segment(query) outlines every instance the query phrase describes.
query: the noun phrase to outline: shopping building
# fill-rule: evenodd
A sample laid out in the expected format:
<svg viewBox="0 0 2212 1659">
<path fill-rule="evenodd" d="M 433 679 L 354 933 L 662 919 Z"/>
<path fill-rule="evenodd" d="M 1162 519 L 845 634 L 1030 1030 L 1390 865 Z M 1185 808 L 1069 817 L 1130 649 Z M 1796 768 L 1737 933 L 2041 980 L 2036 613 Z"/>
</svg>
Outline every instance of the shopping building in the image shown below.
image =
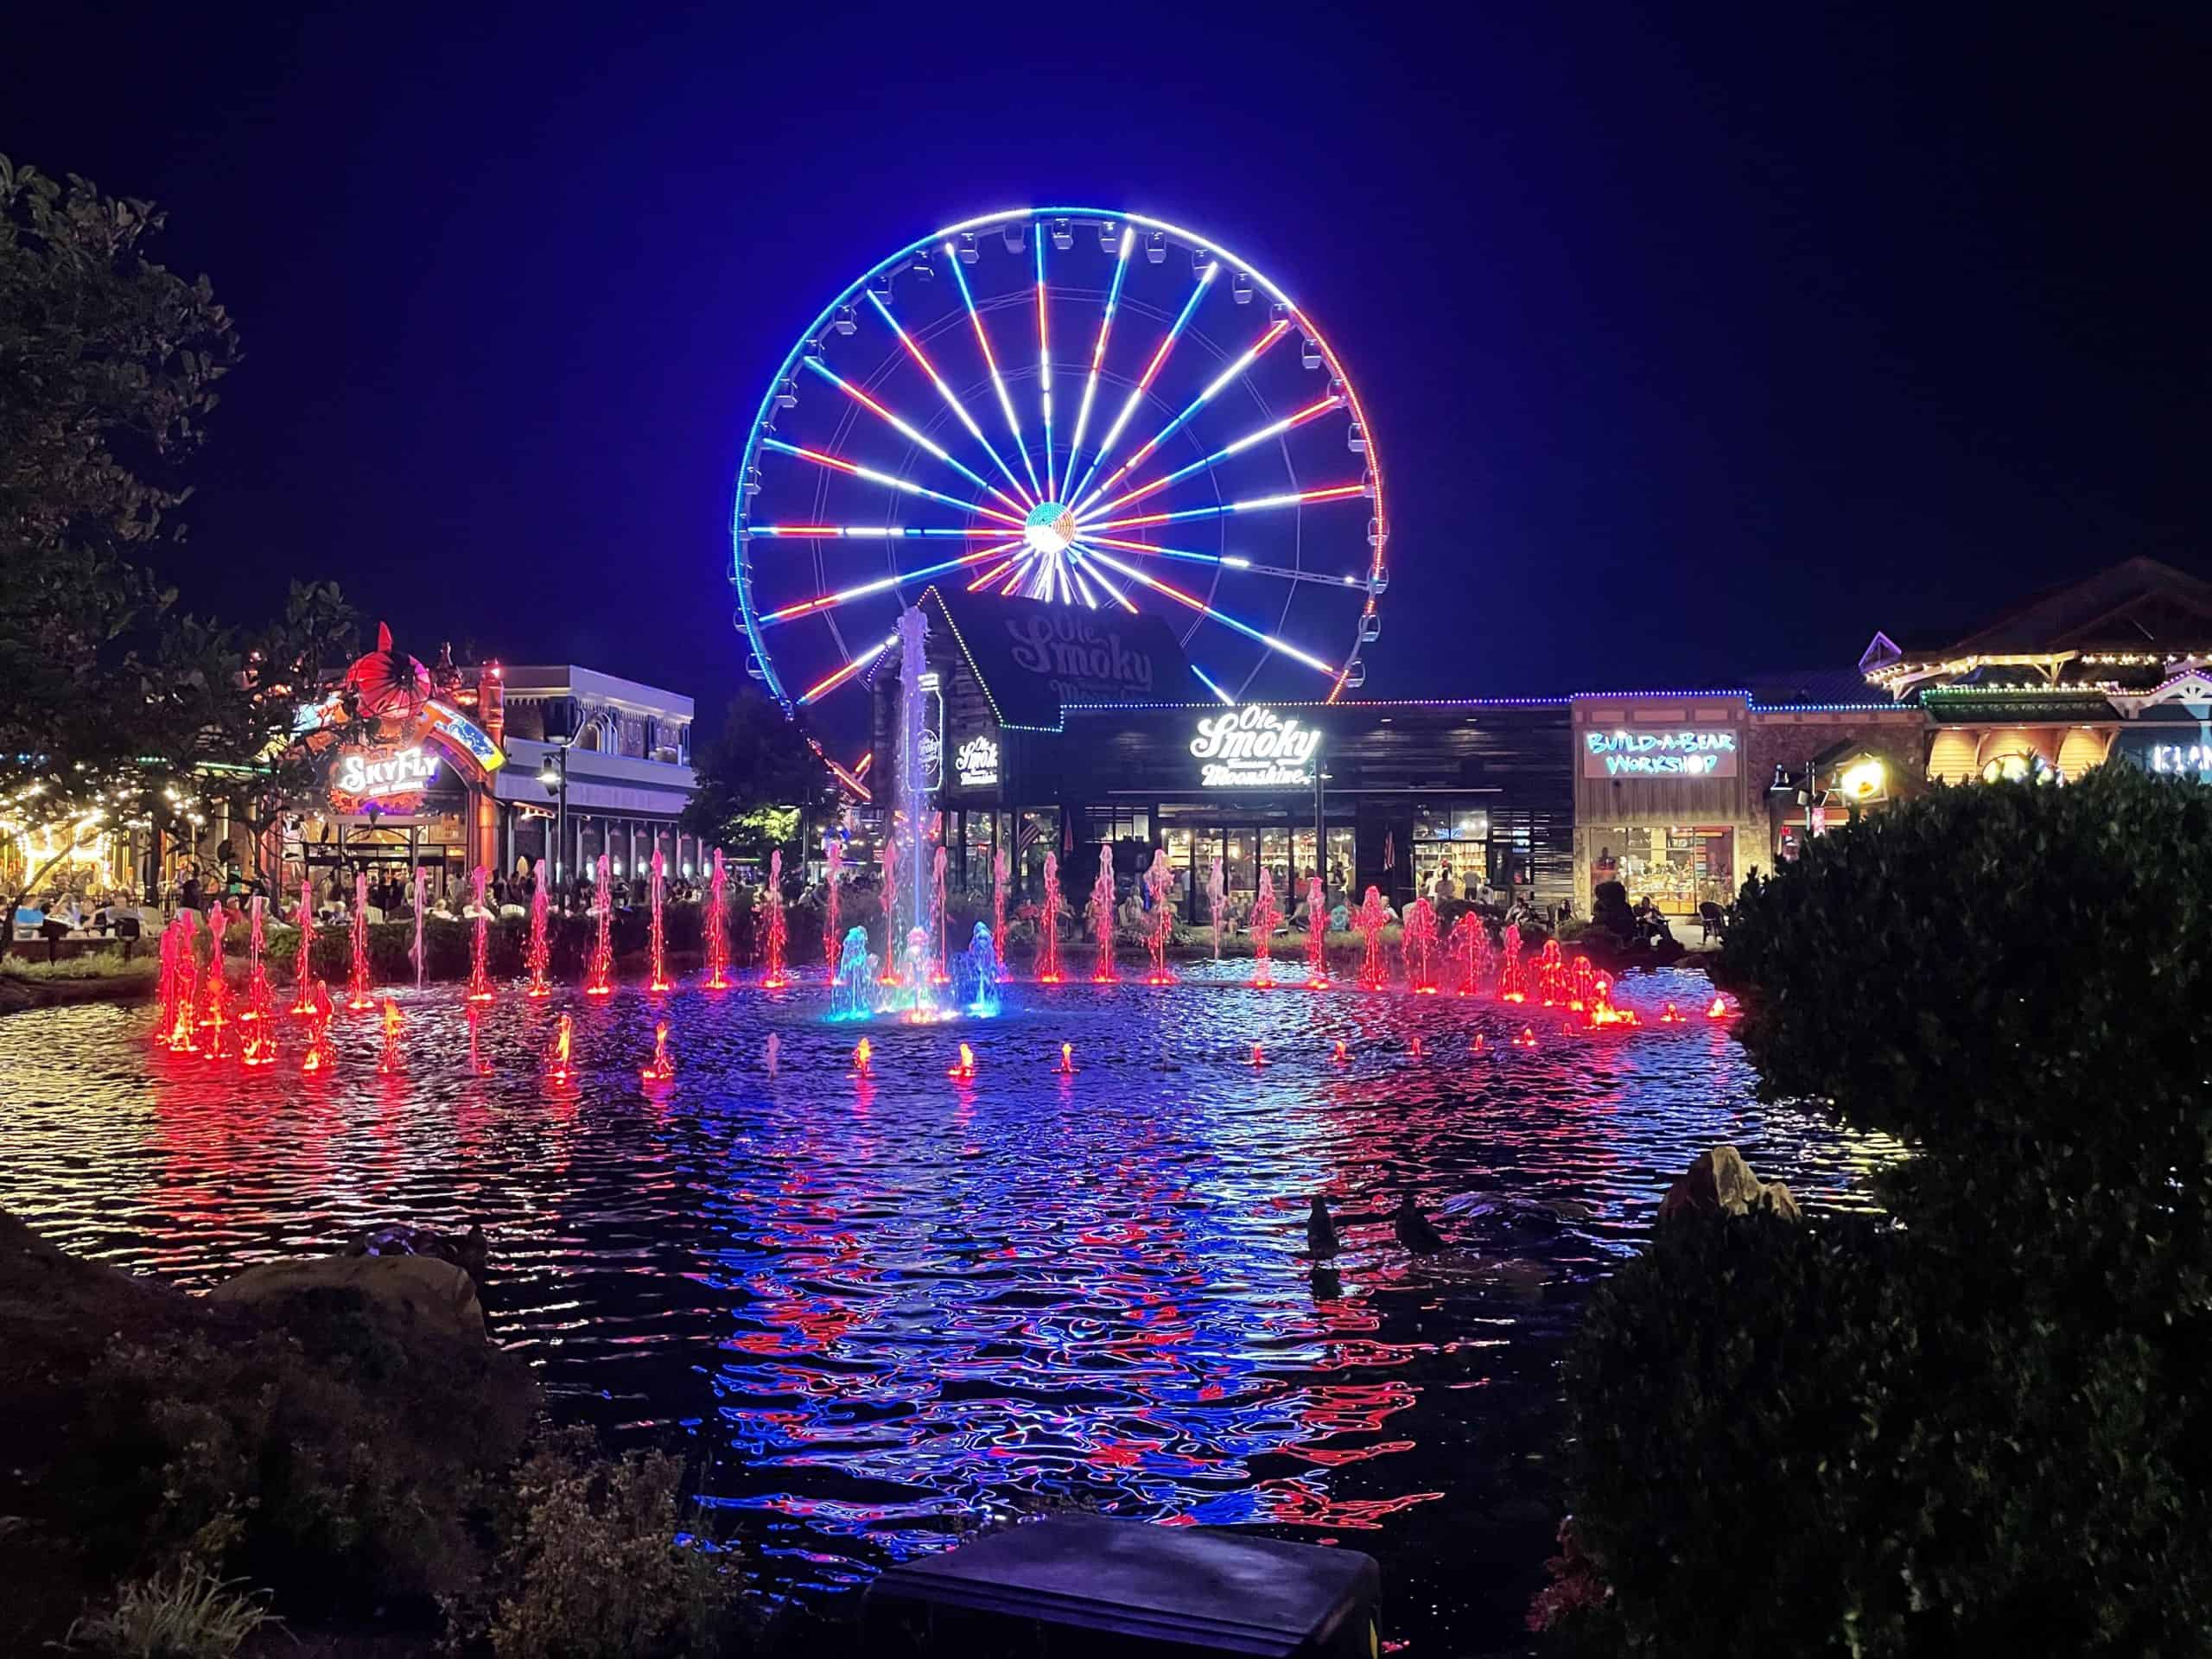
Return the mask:
<svg viewBox="0 0 2212 1659">
<path fill-rule="evenodd" d="M 501 872 L 555 855 L 559 874 L 571 879 L 604 852 L 614 874 L 630 874 L 647 868 L 657 849 L 672 874 L 695 873 L 706 861 L 695 839 L 676 827 L 695 785 L 690 761 L 691 699 L 578 665 L 454 664 L 448 647 L 429 668 L 392 646 L 388 631 L 380 631 L 379 649 L 362 658 L 320 700 L 302 709 L 299 739 L 316 756 L 324 782 L 315 798 L 283 823 L 281 855 L 290 874 L 321 883 L 341 870 L 408 880 L 419 869 L 434 894 L 462 886 L 478 867 Z M 229 827 L 218 822 L 207 839 L 219 846 Z"/>
<path fill-rule="evenodd" d="M 1332 904 L 1375 887 L 1395 906 L 1435 890 L 1436 876 L 1548 904 L 1567 897 L 1571 874 L 1573 794 L 1567 752 L 1570 707 L 1566 697 L 1226 704 L 1192 673 L 1173 633 L 1160 618 L 995 598 L 980 605 L 931 588 L 919 601 L 929 623 L 925 764 L 958 884 L 988 892 L 995 854 L 1003 848 L 1025 893 L 1039 891 L 1045 853 L 1058 853 L 1065 892 L 1089 885 L 1102 845 L 1112 848 L 1117 878 L 1131 881 L 1159 848 L 1166 853 L 1182 915 L 1203 922 L 1212 861 L 1221 859 L 1225 889 L 1240 906 L 1253 897 L 1265 869 L 1287 911 L 1318 874 Z M 897 799 L 895 725 L 900 671 L 893 652 L 876 676 L 875 801 Z"/>
<path fill-rule="evenodd" d="M 2030 777 L 2061 781 L 2113 759 L 2154 772 L 2187 773 L 2212 782 L 2212 585 L 2158 561 L 2140 557 L 2039 594 L 1972 631 L 1924 629 L 1877 632 L 1859 665 L 1870 688 L 1924 712 L 1931 731 L 1926 763 L 1929 778 L 1948 783 Z"/>
</svg>

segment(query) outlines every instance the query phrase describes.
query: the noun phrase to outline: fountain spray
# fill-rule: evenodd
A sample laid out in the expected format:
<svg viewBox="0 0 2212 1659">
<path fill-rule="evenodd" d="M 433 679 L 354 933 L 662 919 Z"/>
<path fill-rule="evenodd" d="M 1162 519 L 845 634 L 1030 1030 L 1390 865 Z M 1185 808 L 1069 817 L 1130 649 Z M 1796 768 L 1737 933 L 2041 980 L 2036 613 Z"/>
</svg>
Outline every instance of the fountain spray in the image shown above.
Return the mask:
<svg viewBox="0 0 2212 1659">
<path fill-rule="evenodd" d="M 314 1013 L 315 985 L 312 969 L 311 951 L 315 931 L 315 922 L 308 882 L 303 880 L 296 914 L 298 934 L 295 1001 L 289 1011 L 296 1016 L 306 1018 Z"/>
<path fill-rule="evenodd" d="M 1318 876 L 1310 876 L 1307 884 L 1308 934 L 1306 946 L 1307 967 L 1307 987 L 1316 989 L 1325 988 L 1329 982 L 1326 967 L 1326 930 L 1328 919 L 1325 904 L 1325 896 L 1322 883 Z"/>
<path fill-rule="evenodd" d="M 239 1018 L 245 1023 L 263 1019 L 263 1011 L 270 998 L 264 957 L 265 897 L 257 894 L 249 901 L 248 965 L 246 1005 Z"/>
<path fill-rule="evenodd" d="M 722 850 L 718 848 L 714 851 L 709 894 L 705 944 L 708 972 L 707 988 L 717 990 L 728 988 L 728 950 L 726 925 L 727 874 Z"/>
<path fill-rule="evenodd" d="M 1145 941 L 1150 962 L 1146 982 L 1156 986 L 1173 983 L 1173 976 L 1166 965 L 1166 950 L 1174 927 L 1173 911 L 1168 894 L 1175 879 L 1164 848 L 1156 849 L 1142 879 L 1151 904 Z"/>
<path fill-rule="evenodd" d="M 346 1007 L 351 1011 L 368 1011 L 375 1007 L 372 988 L 367 944 L 367 876 L 365 869 L 356 872 L 351 933 L 352 959 Z"/>
<path fill-rule="evenodd" d="M 1100 842 L 1096 874 L 1086 909 L 1098 950 L 1091 982 L 1103 984 L 1119 982 L 1114 957 L 1116 922 L 1115 881 L 1110 843 Z"/>
<path fill-rule="evenodd" d="M 675 1077 L 675 1065 L 668 1046 L 669 1026 L 665 1019 L 657 1022 L 655 1032 L 655 1045 L 653 1058 L 641 1071 L 641 1079 L 648 1087 L 671 1083 Z"/>
<path fill-rule="evenodd" d="M 383 1004 L 381 1052 L 377 1070 L 379 1076 L 391 1077 L 402 1075 L 404 1065 L 400 1040 L 404 1025 L 404 1019 L 396 1003 L 387 995 Z"/>
<path fill-rule="evenodd" d="M 426 958 L 424 941 L 424 926 L 427 871 L 418 864 L 412 874 L 412 896 L 413 943 L 411 955 L 416 975 L 416 987 L 419 990 L 423 987 L 426 972 Z"/>
<path fill-rule="evenodd" d="M 1359 981 L 1363 990 L 1380 991 L 1387 984 L 1388 969 L 1381 942 L 1381 933 L 1389 918 L 1389 912 L 1376 887 L 1371 885 L 1366 890 L 1355 920 L 1365 941 Z"/>
<path fill-rule="evenodd" d="M 1043 903 L 1039 925 L 1039 948 L 1037 958 L 1037 977 L 1040 983 L 1058 984 L 1064 981 L 1058 950 L 1058 919 L 1061 903 L 1057 855 L 1048 851 L 1044 857 L 1043 882 Z"/>
<path fill-rule="evenodd" d="M 1497 982 L 1497 997 L 1502 1001 L 1522 1003 L 1527 1000 L 1525 972 L 1522 962 L 1522 938 L 1517 925 L 1509 923 L 1502 931 L 1503 959 Z"/>
<path fill-rule="evenodd" d="M 781 852 L 779 848 L 772 852 L 767 885 L 763 896 L 765 926 L 762 989 L 783 989 L 790 983 L 785 967 L 786 924 L 780 894 L 782 862 Z"/>
<path fill-rule="evenodd" d="M 1480 981 L 1487 975 L 1491 952 L 1487 931 L 1478 914 L 1471 910 L 1463 913 L 1452 926 L 1447 945 L 1448 954 L 1459 964 L 1461 976 L 1457 993 L 1460 997 L 1476 995 Z"/>
<path fill-rule="evenodd" d="M 650 893 L 651 913 L 649 943 L 650 957 L 649 991 L 663 994 L 672 988 L 665 970 L 665 938 L 664 927 L 664 861 L 663 854 L 657 844 L 651 861 Z"/>
<path fill-rule="evenodd" d="M 526 995 L 534 1000 L 549 997 L 550 990 L 548 976 L 550 957 L 548 926 L 550 881 L 547 862 L 541 857 L 531 896 L 529 944 L 526 960 L 530 980 Z"/>
<path fill-rule="evenodd" d="M 833 987 L 838 982 L 839 911 L 839 892 L 842 860 L 842 843 L 835 831 L 824 833 L 823 848 L 825 865 L 824 890 L 825 903 L 823 947 L 826 975 Z"/>
<path fill-rule="evenodd" d="M 1268 988 L 1274 985 L 1271 962 L 1272 933 L 1282 917 L 1274 888 L 1271 868 L 1262 863 L 1259 872 L 1257 891 L 1249 918 L 1255 953 L 1255 967 L 1251 984 L 1255 988 Z"/>
<path fill-rule="evenodd" d="M 493 1000 L 494 994 L 488 977 L 488 932 L 489 912 L 486 902 L 487 868 L 479 865 L 473 873 L 473 907 L 475 912 L 471 971 L 467 991 L 467 1001 L 481 1004 Z"/>
<path fill-rule="evenodd" d="M 565 1086 L 573 1078 L 572 1060 L 573 1025 L 571 1015 L 564 1011 L 558 1016 L 552 1044 L 547 1056 L 544 1076 L 547 1082 L 558 1086 Z"/>
<path fill-rule="evenodd" d="M 1211 861 L 1207 887 L 1215 960 L 1222 959 L 1226 891 L 1223 859 L 1217 853 Z"/>
<path fill-rule="evenodd" d="M 607 996 L 613 992 L 611 934 L 611 883 L 608 855 L 604 852 L 598 855 L 595 865 L 595 885 L 596 931 L 584 990 L 587 996 Z"/>
<path fill-rule="evenodd" d="M 886 935 L 880 983 L 891 987 L 899 983 L 898 961 L 899 950 L 896 917 L 897 893 L 897 825 L 889 825 L 880 849 L 881 890 Z"/>
<path fill-rule="evenodd" d="M 900 646 L 899 786 L 905 835 L 910 839 L 901 856 L 912 886 L 906 917 L 908 932 L 925 926 L 926 886 L 931 872 L 922 855 L 928 798 L 927 781 L 924 774 L 925 698 L 921 683 L 925 671 L 926 618 L 917 606 L 901 611 L 896 626 Z M 890 938 L 894 944 L 902 935 L 893 920 Z M 892 891 L 887 883 L 887 906 L 892 903 Z"/>
<path fill-rule="evenodd" d="M 994 887 L 993 899 L 993 938 L 998 966 L 1002 975 L 1005 966 L 1006 906 L 1010 872 L 1010 861 L 1004 847 L 995 848 L 992 862 Z"/>
<path fill-rule="evenodd" d="M 939 842 L 933 854 L 932 901 L 937 950 L 931 977 L 932 984 L 945 984 L 950 982 L 947 936 L 946 873 L 949 850 Z"/>
<path fill-rule="evenodd" d="M 1433 995 L 1437 993 L 1436 951 L 1437 929 L 1433 907 L 1426 897 L 1416 899 L 1405 912 L 1401 944 L 1409 987 L 1415 995 Z"/>
<path fill-rule="evenodd" d="M 306 1014 L 307 1046 L 301 1060 L 301 1070 L 303 1075 L 319 1075 L 335 1068 L 335 1052 L 329 1040 L 328 1031 L 334 1010 L 327 990 L 319 983 L 312 987 L 311 998 Z"/>
</svg>

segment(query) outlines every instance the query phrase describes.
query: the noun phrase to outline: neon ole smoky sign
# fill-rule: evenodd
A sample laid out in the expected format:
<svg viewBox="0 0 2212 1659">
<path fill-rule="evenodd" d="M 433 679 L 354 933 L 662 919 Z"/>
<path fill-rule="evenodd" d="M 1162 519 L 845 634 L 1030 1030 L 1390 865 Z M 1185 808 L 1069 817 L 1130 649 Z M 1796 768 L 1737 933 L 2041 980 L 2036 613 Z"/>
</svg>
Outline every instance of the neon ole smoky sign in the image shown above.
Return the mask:
<svg viewBox="0 0 2212 1659">
<path fill-rule="evenodd" d="M 1198 721 L 1188 752 L 1202 764 L 1201 780 L 1205 787 L 1310 787 L 1315 780 L 1315 766 L 1323 733 L 1260 705 L 1249 705 Z"/>
</svg>

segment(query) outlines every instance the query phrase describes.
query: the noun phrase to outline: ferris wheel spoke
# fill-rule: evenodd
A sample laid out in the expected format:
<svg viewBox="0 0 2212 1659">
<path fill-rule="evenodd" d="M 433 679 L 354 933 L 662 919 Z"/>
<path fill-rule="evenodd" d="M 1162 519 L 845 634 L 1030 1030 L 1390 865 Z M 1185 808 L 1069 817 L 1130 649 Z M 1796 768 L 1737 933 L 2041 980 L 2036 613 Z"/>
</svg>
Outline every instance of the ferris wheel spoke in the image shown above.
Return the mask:
<svg viewBox="0 0 2212 1659">
<path fill-rule="evenodd" d="M 1107 578 L 1102 570 L 1083 558 L 1081 550 L 1071 548 L 1071 556 L 1078 568 L 1087 568 L 1087 574 L 1104 592 L 1129 613 L 1137 613 L 1140 608 L 1123 591 Z"/>
<path fill-rule="evenodd" d="M 957 252 L 950 243 L 944 249 L 968 315 L 971 322 L 999 402 L 1033 493 L 1039 487 L 1036 473 L 1020 432 L 1019 421 L 993 351 L 984 323 L 976 307 Z"/>
<path fill-rule="evenodd" d="M 1097 514 L 1111 512 L 1141 499 L 1257 444 L 1276 437 L 1344 404 L 1344 398 L 1332 393 L 1283 418 L 1247 434 L 1219 449 L 1096 508 Z M 1103 487 L 1093 494 L 1104 493 Z"/>
<path fill-rule="evenodd" d="M 747 525 L 743 533 L 748 538 L 885 540 L 929 538 L 988 539 L 1005 537 L 1006 526 L 951 528 L 885 525 L 779 524 Z"/>
<path fill-rule="evenodd" d="M 1082 543 L 1087 556 L 1122 575 L 1217 621 L 1278 653 L 1286 656 L 1334 679 L 1338 671 L 1323 660 L 1276 636 L 1245 622 L 1173 584 L 1162 582 L 1099 550 L 1094 543 Z"/>
<path fill-rule="evenodd" d="M 1200 393 L 1086 496 L 1072 504 L 1077 513 L 1154 453 L 1160 444 L 1185 425 L 1225 387 L 1246 372 L 1262 355 L 1287 333 L 1290 326 L 1287 318 L 1274 321 L 1251 346 L 1230 363 Z"/>
<path fill-rule="evenodd" d="M 898 637 L 895 632 L 871 646 L 804 692 L 795 701 L 795 706 L 803 706 L 813 702 L 848 681 L 894 644 Z"/>
<path fill-rule="evenodd" d="M 1115 270 L 1104 306 L 1067 459 L 1068 474 L 1072 478 L 1095 397 L 1103 359 L 1134 245 L 1134 228 L 1124 226 Z"/>
<path fill-rule="evenodd" d="M 968 502 L 847 459 L 771 437 L 761 440 L 763 447 L 822 467 L 945 505 L 963 512 L 982 515 L 1018 531 L 1022 528 L 1022 519 L 976 502 Z"/>
<path fill-rule="evenodd" d="M 980 426 L 917 342 L 907 334 L 877 294 L 871 289 L 867 296 L 875 310 L 932 384 L 941 397 L 987 454 L 1026 505 L 1034 505 L 1036 498 L 1024 486 L 982 429 Z"/>
<path fill-rule="evenodd" d="M 1053 496 L 1055 481 L 1052 434 L 1052 399 L 1047 311 L 1047 292 L 1045 256 L 1046 226 L 1041 221 L 1033 226 L 1036 276 L 1035 290 L 1045 469 L 1045 493 L 1048 499 Z"/>
<path fill-rule="evenodd" d="M 772 626 L 816 614 L 899 586 L 1003 556 L 1023 543 L 1015 539 L 969 552 L 912 570 L 897 572 L 880 578 L 804 601 L 764 613 L 760 620 L 764 626 Z"/>
<path fill-rule="evenodd" d="M 1122 431 L 1166 363 L 1174 346 L 1219 270 L 1217 262 L 1208 264 L 1200 273 L 1183 308 L 1155 349 L 1143 373 L 1129 392 L 1083 477 L 1071 494 L 1080 498 L 1098 467 L 1110 453 Z"/>
<path fill-rule="evenodd" d="M 1135 528 L 1254 512 L 1364 496 L 1368 487 L 1363 482 L 1238 500 L 1205 506 L 1101 522 L 1077 522 L 1077 531 L 1089 540 L 1103 531 Z"/>
<path fill-rule="evenodd" d="M 803 359 L 805 366 L 859 403 L 911 442 L 947 464 L 980 488 L 989 492 L 1018 512 L 1026 512 L 1028 504 L 1019 500 L 977 474 L 941 446 L 864 391 L 836 374 L 820 359 L 810 357 Z"/>
<path fill-rule="evenodd" d="M 1210 691 L 1224 704 L 1234 705 L 1235 699 L 1195 664 L 1191 664 L 1190 667 L 1193 675 Z"/>
<path fill-rule="evenodd" d="M 1256 562 L 1244 556 L 1211 553 L 1166 547 L 1108 536 L 1092 536 L 1086 538 L 1085 545 L 1112 548 L 1132 553 L 1214 565 L 1279 580 L 1333 588 L 1364 588 L 1363 578 L 1351 574 L 1332 576 L 1315 572 Z"/>
</svg>

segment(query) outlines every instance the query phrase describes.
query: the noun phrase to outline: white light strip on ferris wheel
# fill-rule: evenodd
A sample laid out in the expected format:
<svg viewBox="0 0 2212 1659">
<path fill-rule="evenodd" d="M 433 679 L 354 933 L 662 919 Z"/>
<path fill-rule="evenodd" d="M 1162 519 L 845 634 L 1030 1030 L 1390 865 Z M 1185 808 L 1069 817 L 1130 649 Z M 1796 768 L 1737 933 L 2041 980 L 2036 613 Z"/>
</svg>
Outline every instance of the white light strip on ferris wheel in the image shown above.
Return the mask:
<svg viewBox="0 0 2212 1659">
<path fill-rule="evenodd" d="M 1018 531 L 1024 527 L 1021 519 L 977 503 L 962 501 L 958 499 L 830 454 L 770 437 L 760 440 L 764 447 L 873 482 L 939 502 L 961 512 L 978 514 L 998 521 Z"/>
<path fill-rule="evenodd" d="M 1134 244 L 1134 228 L 1124 227 L 1116 267 L 1102 317 L 1068 456 L 1068 472 L 1071 477 L 1090 414 L 1104 355 Z"/>
<path fill-rule="evenodd" d="M 1084 544 L 1087 556 L 1126 576 L 1169 597 L 1272 649 L 1333 678 L 1338 671 L 1319 658 L 1274 635 L 1245 623 L 1192 594 L 1112 558 L 1090 543 Z"/>
<path fill-rule="evenodd" d="M 1018 494 L 1030 505 L 1036 502 L 988 440 L 969 412 L 938 372 L 932 362 L 896 320 L 876 292 L 871 289 L 866 294 L 875 310 L 930 379 L 940 396 L 989 456 Z"/>
<path fill-rule="evenodd" d="M 979 475 L 936 442 L 864 391 L 837 375 L 821 360 L 811 357 L 801 359 L 804 365 L 879 416 L 911 442 L 947 464 L 979 487 L 988 491 L 1019 512 L 1027 512 L 1027 505 Z"/>
<path fill-rule="evenodd" d="M 1363 586 L 1362 578 L 1352 575 L 1332 575 L 1256 562 L 1243 555 L 1212 553 L 1161 546 L 1110 536 L 1089 535 L 1085 544 L 1107 547 L 1143 555 L 1213 564 L 1285 581 L 1315 584 L 1338 588 Z"/>
<path fill-rule="evenodd" d="M 1139 608 L 1122 590 L 1109 581 L 1101 569 L 1092 567 L 1087 572 L 1089 578 L 1130 613 L 1139 613 Z M 1070 550 L 1071 559 L 1080 568 L 1082 562 L 1081 550 L 1072 547 Z"/>
<path fill-rule="evenodd" d="M 1216 463 L 1303 424 L 1344 404 L 1343 398 L 1332 393 L 1283 418 L 1236 439 L 1216 451 L 1096 508 L 1096 513 L 1107 513 L 1132 504 Z"/>
<path fill-rule="evenodd" d="M 1222 371 L 1198 395 L 1151 438 L 1141 446 L 1088 496 L 1074 505 L 1079 516 L 1084 508 L 1155 451 L 1159 445 L 1189 421 L 1226 386 L 1250 368 L 1252 364 L 1289 330 L 1289 321 L 1285 319 L 1274 321 L 1262 335 Z"/>
<path fill-rule="evenodd" d="M 1185 304 L 1159 345 L 1139 381 L 1134 385 L 1083 478 L 1071 494 L 1080 497 L 1098 466 L 1109 454 L 1133 412 L 1165 363 L 1174 345 L 1218 271 L 1218 262 L 1211 262 L 1202 270 Z"/>
<path fill-rule="evenodd" d="M 1091 537 L 1098 531 L 1187 521 L 1363 496 L 1368 492 L 1364 484 L 1350 484 L 1243 499 L 1211 505 L 1100 522 L 1080 524 L 1077 531 Z"/>
<path fill-rule="evenodd" d="M 912 570 L 898 573 L 799 602 L 762 614 L 760 620 L 764 626 L 772 626 L 817 613 L 897 586 L 1002 556 L 1023 543 L 1018 541 L 1007 541 Z"/>
<path fill-rule="evenodd" d="M 1001 409 L 1021 458 L 1033 492 L 1038 490 L 1038 480 L 1021 435 L 1017 417 L 983 325 L 953 245 L 948 242 L 943 249 L 975 332 Z"/>
</svg>

